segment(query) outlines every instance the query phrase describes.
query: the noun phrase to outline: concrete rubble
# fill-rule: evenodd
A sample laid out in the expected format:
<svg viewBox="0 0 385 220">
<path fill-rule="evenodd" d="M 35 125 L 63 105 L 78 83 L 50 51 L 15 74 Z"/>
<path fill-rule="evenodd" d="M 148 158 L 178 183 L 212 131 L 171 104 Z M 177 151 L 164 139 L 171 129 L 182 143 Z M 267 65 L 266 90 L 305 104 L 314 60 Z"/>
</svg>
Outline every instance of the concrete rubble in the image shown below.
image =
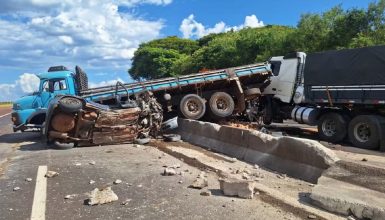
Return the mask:
<svg viewBox="0 0 385 220">
<path fill-rule="evenodd" d="M 123 182 L 121 181 L 123 180 L 117 179 L 112 183 L 117 184 L 119 184 Z"/>
<path fill-rule="evenodd" d="M 163 174 L 165 176 L 172 176 L 177 174 L 176 170 L 173 168 L 165 168 Z"/>
<path fill-rule="evenodd" d="M 254 195 L 255 182 L 253 181 L 244 180 L 240 180 L 232 178 L 228 178 L 224 179 L 219 179 L 220 184 L 220 188 L 224 194 L 224 195 L 231 196 L 237 196 L 241 198 L 250 199 L 252 199 Z"/>
<path fill-rule="evenodd" d="M 32 178 L 26 178 L 25 181 L 30 182 L 32 181 Z"/>
<path fill-rule="evenodd" d="M 47 173 L 45 175 L 46 178 L 51 178 L 59 175 L 59 173 L 54 171 L 47 171 Z"/>
<path fill-rule="evenodd" d="M 208 186 L 208 181 L 206 175 L 205 177 L 205 172 L 201 172 L 196 178 L 190 186 L 192 188 L 198 189 L 202 189 Z"/>
<path fill-rule="evenodd" d="M 96 205 L 110 203 L 118 200 L 118 196 L 112 191 L 111 187 L 107 187 L 103 189 L 100 189 L 96 188 L 90 192 L 86 194 L 88 197 L 88 199 L 84 203 L 91 206 Z"/>
</svg>

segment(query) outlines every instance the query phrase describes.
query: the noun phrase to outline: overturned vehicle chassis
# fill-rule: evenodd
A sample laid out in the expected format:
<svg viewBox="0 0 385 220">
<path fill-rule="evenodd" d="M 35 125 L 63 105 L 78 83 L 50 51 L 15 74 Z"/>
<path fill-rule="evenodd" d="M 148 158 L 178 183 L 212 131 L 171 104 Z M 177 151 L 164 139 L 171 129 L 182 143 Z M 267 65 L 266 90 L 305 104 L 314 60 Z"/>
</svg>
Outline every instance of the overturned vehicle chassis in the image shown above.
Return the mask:
<svg viewBox="0 0 385 220">
<path fill-rule="evenodd" d="M 72 96 L 58 96 L 51 102 L 47 114 L 47 119 L 43 131 L 44 135 L 49 143 L 54 143 L 58 145 L 69 144 L 73 144 L 73 146 L 99 145 L 106 144 L 129 143 L 136 141 L 141 143 L 148 142 L 150 136 L 157 137 L 163 119 L 162 108 L 150 92 L 145 92 L 136 96 L 136 100 L 130 100 L 115 106 L 107 106 L 92 102 L 88 102 L 80 97 Z"/>
</svg>

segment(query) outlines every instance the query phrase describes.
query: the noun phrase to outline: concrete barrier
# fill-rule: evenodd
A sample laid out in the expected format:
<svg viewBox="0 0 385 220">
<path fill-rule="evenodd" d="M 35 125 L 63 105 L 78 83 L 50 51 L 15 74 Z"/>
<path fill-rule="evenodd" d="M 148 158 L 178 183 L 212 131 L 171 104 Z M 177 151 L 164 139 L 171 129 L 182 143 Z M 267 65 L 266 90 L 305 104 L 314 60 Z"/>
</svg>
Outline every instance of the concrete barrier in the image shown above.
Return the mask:
<svg viewBox="0 0 385 220">
<path fill-rule="evenodd" d="M 177 131 L 182 137 L 182 139 L 193 144 L 212 149 L 230 156 L 280 172 L 288 174 L 290 176 L 302 179 L 316 184 L 317 179 L 321 176 L 322 172 L 327 169 L 338 160 L 334 152 L 315 141 L 304 139 L 289 137 L 276 137 L 256 131 L 224 126 L 207 122 L 197 121 L 185 119 L 178 119 L 179 126 Z"/>
</svg>

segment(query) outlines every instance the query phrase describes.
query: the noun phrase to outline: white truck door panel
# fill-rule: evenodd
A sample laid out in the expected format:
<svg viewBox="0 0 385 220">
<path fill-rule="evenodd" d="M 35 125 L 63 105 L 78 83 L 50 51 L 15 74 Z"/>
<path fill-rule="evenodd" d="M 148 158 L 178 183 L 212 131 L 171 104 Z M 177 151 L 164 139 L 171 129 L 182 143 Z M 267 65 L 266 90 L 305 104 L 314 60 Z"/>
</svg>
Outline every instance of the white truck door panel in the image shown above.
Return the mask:
<svg viewBox="0 0 385 220">
<path fill-rule="evenodd" d="M 290 102 L 293 96 L 294 92 L 294 87 L 297 74 L 298 63 L 298 59 L 294 58 L 292 59 L 281 59 L 281 63 L 280 70 L 278 76 L 275 76 L 271 78 L 271 84 L 265 89 L 264 94 L 274 94 L 274 97 L 279 99 L 283 102 L 288 103 Z"/>
</svg>

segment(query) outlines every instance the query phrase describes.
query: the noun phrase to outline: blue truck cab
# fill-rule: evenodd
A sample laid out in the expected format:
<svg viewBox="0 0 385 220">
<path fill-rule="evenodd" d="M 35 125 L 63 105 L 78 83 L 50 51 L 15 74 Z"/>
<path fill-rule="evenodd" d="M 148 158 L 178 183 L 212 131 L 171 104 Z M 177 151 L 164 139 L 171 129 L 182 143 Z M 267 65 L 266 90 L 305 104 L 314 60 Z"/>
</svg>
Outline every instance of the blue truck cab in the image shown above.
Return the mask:
<svg viewBox="0 0 385 220">
<path fill-rule="evenodd" d="M 37 75 L 40 79 L 40 83 L 38 92 L 24 96 L 16 100 L 13 105 L 12 118 L 14 132 L 19 131 L 25 131 L 29 129 L 39 129 L 42 127 L 45 120 L 47 108 L 51 100 L 58 95 L 77 95 L 78 90 L 76 80 L 76 74 L 73 72 L 62 66 L 56 66 L 54 67 L 50 67 L 48 71 Z"/>
</svg>

